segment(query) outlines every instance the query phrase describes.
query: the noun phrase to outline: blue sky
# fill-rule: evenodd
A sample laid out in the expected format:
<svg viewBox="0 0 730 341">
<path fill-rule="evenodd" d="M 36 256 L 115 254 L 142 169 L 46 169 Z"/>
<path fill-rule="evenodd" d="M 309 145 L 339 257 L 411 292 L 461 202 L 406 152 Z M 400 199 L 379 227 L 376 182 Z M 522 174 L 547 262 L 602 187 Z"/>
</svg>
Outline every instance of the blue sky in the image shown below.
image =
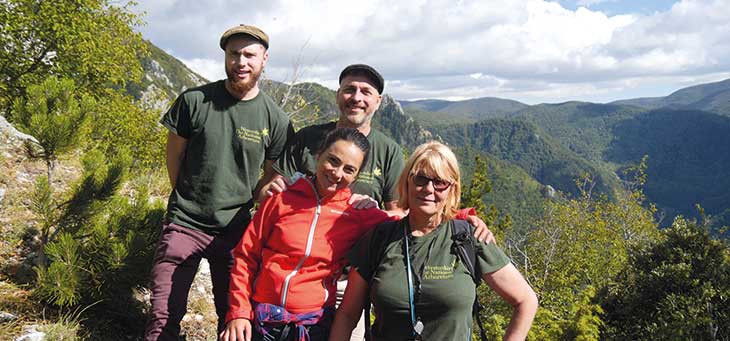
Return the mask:
<svg viewBox="0 0 730 341">
<path fill-rule="evenodd" d="M 646 15 L 650 15 L 656 12 L 668 11 L 676 1 L 666 0 L 582 0 L 578 1 L 570 0 L 571 1 L 562 0 L 557 2 L 564 7 L 571 10 L 575 10 L 580 6 L 585 7 L 608 14 L 629 14 L 633 13 Z"/>
<path fill-rule="evenodd" d="M 270 57 L 265 77 L 280 81 L 314 81 L 334 89 L 341 69 L 352 63 L 367 63 L 378 69 L 386 80 L 385 92 L 398 99 L 408 100 L 429 98 L 460 99 L 483 97 L 508 98 L 530 104 L 562 102 L 572 100 L 603 102 L 629 98 L 663 96 L 683 87 L 730 78 L 730 0 L 631 1 L 593 0 L 564 1 L 526 0 L 373 0 L 356 2 L 337 0 L 249 0 L 245 1 L 142 0 L 137 7 L 147 24 L 140 28 L 142 35 L 211 81 L 224 77 L 223 55 L 217 43 L 221 33 L 230 27 L 242 23 L 258 25 L 271 36 Z"/>
</svg>

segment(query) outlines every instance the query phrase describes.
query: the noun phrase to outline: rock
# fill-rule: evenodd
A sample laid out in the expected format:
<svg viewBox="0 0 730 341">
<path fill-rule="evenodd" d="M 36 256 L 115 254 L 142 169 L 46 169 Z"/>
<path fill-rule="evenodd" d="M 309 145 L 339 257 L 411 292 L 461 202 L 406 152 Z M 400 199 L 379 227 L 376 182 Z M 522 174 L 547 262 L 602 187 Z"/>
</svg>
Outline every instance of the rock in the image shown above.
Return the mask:
<svg viewBox="0 0 730 341">
<path fill-rule="evenodd" d="M 210 274 L 210 266 L 207 260 L 208 259 L 202 259 L 200 263 L 198 273 L 204 275 L 209 276 Z"/>
<path fill-rule="evenodd" d="M 28 333 L 16 338 L 16 341 L 44 341 L 45 339 L 46 334 L 42 332 L 37 331 L 33 331 L 33 332 Z"/>
<path fill-rule="evenodd" d="M 37 326 L 35 325 L 31 325 L 25 330 L 25 334 L 22 335 L 15 339 L 15 341 L 44 341 L 46 338 L 46 333 L 42 332 L 36 330 Z"/>
<path fill-rule="evenodd" d="M 33 182 L 33 179 L 31 177 L 31 175 L 25 172 L 18 171 L 16 174 L 16 181 L 19 183 L 28 183 Z"/>
<path fill-rule="evenodd" d="M 542 188 L 543 196 L 550 199 L 554 199 L 556 194 L 556 190 L 551 186 L 549 185 L 547 185 Z"/>
<path fill-rule="evenodd" d="M 2 311 L 4 312 L 0 312 L 0 323 L 3 323 L 12 321 L 17 319 L 17 316 L 13 314 L 9 313 Z"/>
<path fill-rule="evenodd" d="M 6 191 L 6 189 L 4 188 L 0 188 L 0 203 L 1 205 L 4 198 Z"/>
<path fill-rule="evenodd" d="M 23 133 L 19 131 L 13 126 L 2 116 L 0 116 L 0 132 L 7 137 L 11 141 L 19 141 L 30 140 L 37 143 L 37 140 L 32 136 Z"/>
</svg>

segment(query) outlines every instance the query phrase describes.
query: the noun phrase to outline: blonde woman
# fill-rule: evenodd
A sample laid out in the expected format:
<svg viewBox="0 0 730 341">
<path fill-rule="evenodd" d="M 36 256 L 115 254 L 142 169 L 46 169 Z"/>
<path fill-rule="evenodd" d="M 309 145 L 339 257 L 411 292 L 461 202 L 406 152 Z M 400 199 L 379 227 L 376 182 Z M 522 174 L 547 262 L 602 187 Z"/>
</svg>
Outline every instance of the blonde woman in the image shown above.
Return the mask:
<svg viewBox="0 0 730 341">
<path fill-rule="evenodd" d="M 456 157 L 449 148 L 439 142 L 429 142 L 418 147 L 407 162 L 398 182 L 399 206 L 410 211 L 408 215 L 396 223 L 381 224 L 362 238 L 348 255 L 353 268 L 343 301 L 337 312 L 329 340 L 347 340 L 368 298 L 371 298 L 376 318 L 372 330 L 372 340 L 470 340 L 472 333 L 472 306 L 475 296 L 475 285 L 469 272 L 452 250 L 452 225 L 460 200 L 460 174 Z M 515 309 L 504 339 L 517 340 L 526 338 L 538 305 L 535 293 L 502 251 L 493 244 L 479 243 L 476 247 L 477 269 L 484 281 Z"/>
</svg>

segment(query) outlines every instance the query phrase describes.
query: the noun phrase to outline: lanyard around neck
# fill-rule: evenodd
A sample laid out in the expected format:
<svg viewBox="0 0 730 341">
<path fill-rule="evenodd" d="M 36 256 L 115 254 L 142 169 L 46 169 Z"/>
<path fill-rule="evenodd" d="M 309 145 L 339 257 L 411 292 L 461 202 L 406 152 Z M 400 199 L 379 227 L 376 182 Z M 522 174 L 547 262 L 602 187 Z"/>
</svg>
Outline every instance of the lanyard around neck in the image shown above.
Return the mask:
<svg viewBox="0 0 730 341">
<path fill-rule="evenodd" d="M 425 267 L 431 255 L 435 239 L 432 239 L 429 245 L 426 258 L 424 262 L 421 266 L 418 274 L 413 271 L 410 254 L 410 248 L 409 244 L 410 236 L 408 230 L 408 225 L 404 223 L 403 228 L 404 251 L 406 260 L 409 303 L 409 308 L 411 320 L 413 328 L 412 332 L 415 339 L 420 339 L 420 335 L 424 327 L 420 319 L 416 317 L 415 307 L 413 275 L 418 275 L 418 284 L 419 298 L 420 296 L 421 287 L 423 280 Z"/>
</svg>

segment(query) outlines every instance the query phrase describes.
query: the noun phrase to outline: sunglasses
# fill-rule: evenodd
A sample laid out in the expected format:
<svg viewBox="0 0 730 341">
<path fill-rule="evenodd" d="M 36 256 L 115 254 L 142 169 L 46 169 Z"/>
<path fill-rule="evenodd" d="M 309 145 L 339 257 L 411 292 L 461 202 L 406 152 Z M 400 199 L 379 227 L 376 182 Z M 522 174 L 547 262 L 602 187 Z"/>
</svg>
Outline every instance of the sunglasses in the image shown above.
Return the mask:
<svg viewBox="0 0 730 341">
<path fill-rule="evenodd" d="M 439 179 L 435 179 L 427 177 L 421 174 L 416 174 L 413 179 L 415 185 L 421 187 L 426 186 L 430 182 L 432 183 L 435 191 L 441 192 L 449 188 L 453 184 L 450 182 L 445 180 Z"/>
</svg>

